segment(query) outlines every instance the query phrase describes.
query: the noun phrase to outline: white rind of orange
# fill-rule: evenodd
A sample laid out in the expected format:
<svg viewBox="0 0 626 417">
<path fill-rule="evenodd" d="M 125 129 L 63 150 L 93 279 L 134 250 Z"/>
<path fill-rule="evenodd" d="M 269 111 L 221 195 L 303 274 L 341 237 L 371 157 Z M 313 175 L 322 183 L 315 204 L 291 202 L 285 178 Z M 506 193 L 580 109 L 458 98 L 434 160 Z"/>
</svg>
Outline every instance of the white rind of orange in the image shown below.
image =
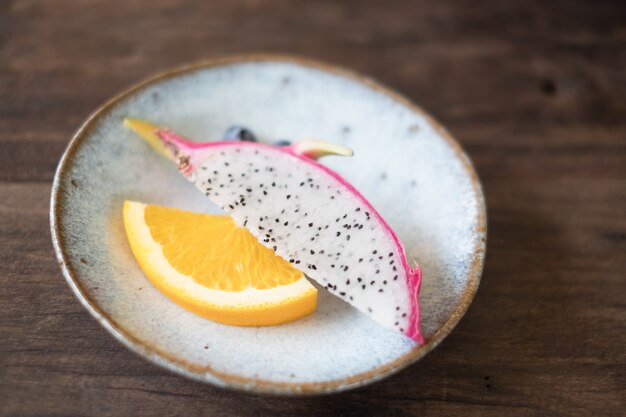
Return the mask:
<svg viewBox="0 0 626 417">
<path fill-rule="evenodd" d="M 317 291 L 304 276 L 293 283 L 268 289 L 248 288 L 242 291 L 232 292 L 208 288 L 198 283 L 190 276 L 184 275 L 172 267 L 163 253 L 162 246 L 153 239 L 150 229 L 145 220 L 145 204 L 126 200 L 124 204 L 124 223 L 131 249 L 141 268 L 155 287 L 182 307 L 197 314 L 221 323 L 243 326 L 255 326 L 274 325 L 298 319 L 312 313 L 316 307 Z"/>
</svg>

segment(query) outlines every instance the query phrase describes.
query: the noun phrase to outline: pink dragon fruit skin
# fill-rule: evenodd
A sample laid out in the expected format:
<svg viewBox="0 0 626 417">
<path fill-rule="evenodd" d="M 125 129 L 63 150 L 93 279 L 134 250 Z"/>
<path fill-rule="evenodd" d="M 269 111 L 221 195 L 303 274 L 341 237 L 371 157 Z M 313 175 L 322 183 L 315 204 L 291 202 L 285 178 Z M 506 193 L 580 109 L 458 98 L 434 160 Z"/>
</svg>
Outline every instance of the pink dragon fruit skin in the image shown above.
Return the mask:
<svg viewBox="0 0 626 417">
<path fill-rule="evenodd" d="M 180 171 L 214 202 L 241 225 L 247 228 L 257 239 L 335 295 L 343 299 L 381 324 L 401 332 L 418 343 L 423 343 L 424 339 L 420 332 L 419 293 L 421 281 L 420 267 L 410 268 L 402 243 L 387 223 L 361 193 L 337 173 L 315 160 L 321 156 L 335 153 L 332 145 L 321 142 L 301 142 L 281 147 L 252 142 L 192 142 L 166 129 L 157 129 L 153 132 L 161 139 L 177 163 Z"/>
</svg>

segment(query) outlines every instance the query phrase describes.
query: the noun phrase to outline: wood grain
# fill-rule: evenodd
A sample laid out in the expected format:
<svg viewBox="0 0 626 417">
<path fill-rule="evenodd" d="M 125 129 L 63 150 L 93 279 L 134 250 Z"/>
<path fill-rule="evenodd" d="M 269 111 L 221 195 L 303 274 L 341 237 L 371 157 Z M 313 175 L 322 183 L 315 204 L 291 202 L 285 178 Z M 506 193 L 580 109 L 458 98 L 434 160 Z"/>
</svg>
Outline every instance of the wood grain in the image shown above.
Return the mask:
<svg viewBox="0 0 626 417">
<path fill-rule="evenodd" d="M 201 2 L 193 1 L 7 0 L 0 2 L 0 334 L 0 416 L 53 415 L 170 415 L 271 416 L 312 415 L 536 416 L 623 415 L 626 408 L 626 82 L 626 7 L 622 1 L 579 2 L 559 1 L 464 2 L 459 0 L 375 2 L 322 0 L 301 2 L 248 0 Z M 314 398 L 294 399 L 254 396 L 230 392 L 186 380 L 151 365 L 119 345 L 81 307 L 65 283 L 54 258 L 48 230 L 48 202 L 53 172 L 70 135 L 93 109 L 125 87 L 161 69 L 209 57 L 248 51 L 292 52 L 360 70 L 403 92 L 447 125 L 473 159 L 484 184 L 489 214 L 488 257 L 480 290 L 467 315 L 444 343 L 420 362 L 386 381 L 350 393 Z"/>
</svg>

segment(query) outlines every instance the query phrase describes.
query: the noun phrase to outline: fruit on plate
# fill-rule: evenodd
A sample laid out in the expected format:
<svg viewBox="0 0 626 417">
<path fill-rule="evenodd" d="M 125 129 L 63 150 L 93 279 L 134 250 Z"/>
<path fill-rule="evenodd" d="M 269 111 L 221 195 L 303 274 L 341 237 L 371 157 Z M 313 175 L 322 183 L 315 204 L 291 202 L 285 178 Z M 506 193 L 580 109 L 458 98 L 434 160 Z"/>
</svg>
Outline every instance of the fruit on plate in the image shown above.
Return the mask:
<svg viewBox="0 0 626 417">
<path fill-rule="evenodd" d="M 313 287 L 300 271 L 262 245 L 244 228 L 239 226 L 228 216 L 201 214 L 129 201 L 124 204 L 124 223 L 131 248 L 140 266 L 152 283 L 167 296 L 186 309 L 212 320 L 232 325 L 251 326 L 274 325 L 298 319 L 313 312 L 316 307 L 317 290 Z"/>
<path fill-rule="evenodd" d="M 170 131 L 142 121 L 127 119 L 125 124 L 147 140 L 158 151 L 176 162 L 180 171 L 202 192 L 234 219 L 240 225 L 246 228 L 265 246 L 306 274 L 335 295 L 346 301 L 381 324 L 401 332 L 418 342 L 424 341 L 420 332 L 418 296 L 421 280 L 421 272 L 418 266 L 411 267 L 399 238 L 375 209 L 357 190 L 338 174 L 315 160 L 324 155 L 352 155 L 350 149 L 320 141 L 300 141 L 288 146 L 274 146 L 248 141 L 192 142 Z"/>
</svg>

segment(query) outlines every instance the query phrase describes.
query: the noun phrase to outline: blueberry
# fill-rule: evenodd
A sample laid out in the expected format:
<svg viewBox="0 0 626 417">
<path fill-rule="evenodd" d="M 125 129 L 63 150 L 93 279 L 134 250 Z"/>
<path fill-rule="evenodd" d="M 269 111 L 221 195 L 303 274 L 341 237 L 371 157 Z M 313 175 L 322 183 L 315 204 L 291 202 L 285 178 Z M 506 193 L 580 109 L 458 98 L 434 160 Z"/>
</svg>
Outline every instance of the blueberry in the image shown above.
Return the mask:
<svg viewBox="0 0 626 417">
<path fill-rule="evenodd" d="M 248 129 L 244 127 L 235 125 L 228 128 L 225 132 L 223 136 L 224 140 L 238 140 L 252 142 L 256 142 L 257 140 L 254 134 Z"/>
<path fill-rule="evenodd" d="M 291 141 L 285 139 L 281 139 L 276 141 L 272 144 L 275 146 L 288 146 L 292 144 Z"/>
</svg>

